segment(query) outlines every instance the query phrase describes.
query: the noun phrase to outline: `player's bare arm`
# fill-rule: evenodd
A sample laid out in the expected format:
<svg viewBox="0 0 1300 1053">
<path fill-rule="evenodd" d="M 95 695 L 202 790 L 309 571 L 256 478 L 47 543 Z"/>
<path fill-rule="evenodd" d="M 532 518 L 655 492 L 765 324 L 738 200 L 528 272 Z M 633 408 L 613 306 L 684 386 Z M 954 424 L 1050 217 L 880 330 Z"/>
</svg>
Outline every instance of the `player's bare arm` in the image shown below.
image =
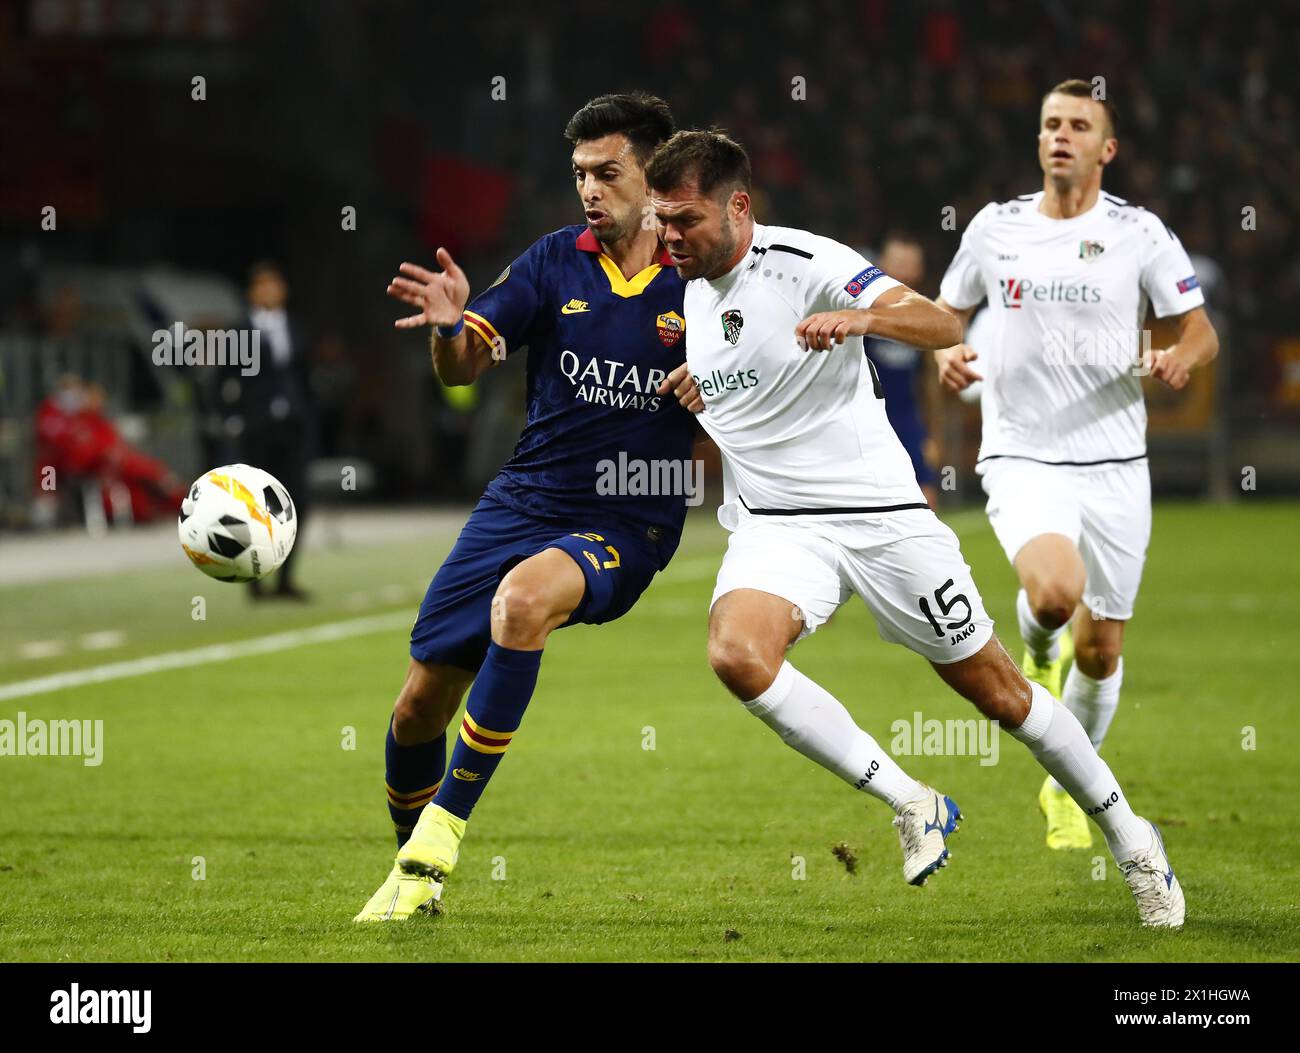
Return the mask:
<svg viewBox="0 0 1300 1053">
<path fill-rule="evenodd" d="M 949 346 L 962 338 L 961 326 L 953 316 L 939 309 L 934 302 L 904 286 L 897 286 L 879 296 L 869 308 L 817 313 L 802 320 L 796 327 L 796 334 L 805 350 L 827 350 L 850 337 L 872 335 L 925 350 Z"/>
<path fill-rule="evenodd" d="M 469 284 L 465 275 L 445 248 L 439 248 L 436 255 L 442 272 L 433 272 L 410 262 L 400 264 L 400 275 L 390 281 L 387 292 L 396 299 L 418 309 L 419 313 L 395 320 L 395 328 L 406 329 L 427 325 L 434 327 L 431 339 L 431 355 L 433 367 L 440 380 L 449 387 L 471 384 L 498 360 L 491 348 L 476 332 L 462 327 L 453 337 L 439 335 L 438 327 L 456 327 L 462 323 L 464 309 L 469 297 Z"/>
<path fill-rule="evenodd" d="M 936 306 L 954 316 L 960 322 L 962 338 L 964 339 L 966 330 L 979 305 L 963 308 L 959 308 L 947 302 L 941 295 L 934 301 Z"/>
<path fill-rule="evenodd" d="M 1197 307 L 1175 318 L 1179 340 L 1169 348 L 1145 352 L 1144 364 L 1151 375 L 1177 392 L 1187 385 L 1192 370 L 1208 364 L 1217 356 L 1219 348 L 1217 333 L 1204 308 Z"/>
<path fill-rule="evenodd" d="M 960 391 L 983 378 L 966 364 L 979 356 L 973 347 L 963 342 L 957 342 L 951 346 L 937 349 L 933 353 L 940 383 L 952 391 Z M 957 308 L 940 297 L 935 301 L 936 305 L 956 318 L 961 326 L 961 338 L 964 342 L 965 333 L 976 307 Z"/>
</svg>

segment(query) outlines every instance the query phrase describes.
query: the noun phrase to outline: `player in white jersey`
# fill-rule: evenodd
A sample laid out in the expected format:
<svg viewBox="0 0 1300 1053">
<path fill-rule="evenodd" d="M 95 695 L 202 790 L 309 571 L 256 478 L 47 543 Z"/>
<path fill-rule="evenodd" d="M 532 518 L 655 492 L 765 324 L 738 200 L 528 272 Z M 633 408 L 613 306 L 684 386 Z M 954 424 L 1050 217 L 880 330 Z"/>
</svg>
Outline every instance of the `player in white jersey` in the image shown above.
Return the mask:
<svg viewBox="0 0 1300 1053">
<path fill-rule="evenodd" d="M 940 380 L 958 392 L 982 377 L 983 434 L 978 464 L 993 529 L 1020 579 L 1017 607 L 1026 675 L 1059 695 L 1099 749 L 1118 703 L 1123 674 L 1122 645 L 1125 622 L 1132 617 L 1151 528 L 1150 484 L 1145 444 L 1146 414 L 1139 377 L 1147 371 L 1176 391 L 1186 384 L 1191 370 L 1214 359 L 1218 345 L 1191 262 L 1178 239 L 1154 214 L 1101 191 L 1102 171 L 1117 153 L 1113 110 L 1076 79 L 1054 87 L 1043 99 L 1038 149 L 1044 190 L 983 208 L 973 219 L 941 284 L 939 303 L 965 322 L 986 298 L 993 353 L 984 360 L 966 343 L 935 352 Z M 1038 793 L 1051 848 L 1087 848 L 1092 838 L 1085 814 L 1050 777 Z M 1174 347 L 1151 353 L 1142 335 L 1149 304 L 1158 316 L 1175 318 L 1179 336 Z M 1061 675 L 1071 641 L 1075 657 L 1062 691 Z"/>
<path fill-rule="evenodd" d="M 954 535 L 928 508 L 908 456 L 890 426 L 861 339 L 867 332 L 929 350 L 951 343 L 959 329 L 951 317 L 842 244 L 804 231 L 756 224 L 750 212 L 750 168 L 744 149 L 720 133 L 680 132 L 657 150 L 646 171 L 660 236 L 686 286 L 687 363 L 706 407 L 698 419 L 723 453 L 726 500 L 718 516 L 731 533 L 710 612 L 709 658 L 721 681 L 789 746 L 894 808 L 907 881 L 918 885 L 947 861 L 946 839 L 961 816 L 953 800 L 908 776 L 871 735 L 859 728 L 842 704 L 786 661 L 788 647 L 823 624 L 853 592 L 865 600 L 884 639 L 903 644 L 929 660 L 943 680 L 1027 745 L 1034 757 L 1096 816 L 1138 902 L 1143 924 L 1176 927 L 1183 922 L 1184 900 L 1154 827 L 1136 815 L 1076 718 L 1041 686 L 1029 684 L 998 642 Z"/>
</svg>

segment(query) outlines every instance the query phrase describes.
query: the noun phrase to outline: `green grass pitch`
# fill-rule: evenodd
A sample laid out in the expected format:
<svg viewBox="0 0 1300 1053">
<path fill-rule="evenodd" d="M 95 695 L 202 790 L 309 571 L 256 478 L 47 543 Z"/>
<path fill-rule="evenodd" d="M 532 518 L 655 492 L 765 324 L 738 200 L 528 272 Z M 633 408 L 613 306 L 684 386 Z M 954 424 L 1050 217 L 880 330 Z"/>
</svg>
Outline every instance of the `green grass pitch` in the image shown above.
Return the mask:
<svg viewBox="0 0 1300 1053">
<path fill-rule="evenodd" d="M 567 629 L 553 637 L 522 729 L 472 820 L 442 918 L 362 928 L 350 920 L 387 872 L 394 847 L 383 795 L 382 733 L 406 664 L 406 622 L 452 538 L 309 552 L 302 568 L 319 601 L 310 607 L 252 606 L 238 588 L 209 583 L 185 564 L 97 580 L 0 588 L 0 684 L 141 656 L 233 641 L 390 611 L 394 627 L 325 643 L 3 700 L 0 717 L 103 719 L 104 763 L 89 768 L 76 758 L 0 757 L 0 960 L 885 960 L 1294 960 L 1297 956 L 1300 770 L 1296 675 L 1300 610 L 1299 506 L 1258 502 L 1230 507 L 1158 504 L 1145 582 L 1128 638 L 1124 698 L 1104 751 L 1138 811 L 1160 822 L 1188 900 L 1188 922 L 1181 934 L 1141 931 L 1128 890 L 1104 851 L 1053 854 L 1044 847 L 1035 797 L 1041 776 L 1025 750 L 1003 734 L 998 764 L 983 768 L 974 757 L 900 757 L 907 769 L 955 797 L 967 815 L 950 865 L 921 890 L 905 886 L 888 810 L 797 756 L 723 691 L 705 664 L 706 607 L 725 536 L 705 511 L 693 515 L 680 554 L 629 616 L 608 626 Z M 793 654 L 795 663 L 843 700 L 863 726 L 888 743 L 893 719 L 970 716 L 918 657 L 882 642 L 856 599 Z M 951 516 L 1003 639 L 1016 655 L 1013 576 L 980 512 Z M 111 629 L 128 633 L 118 650 L 18 659 L 20 642 Z M 831 850 L 843 841 L 859 859 L 852 875 Z M 191 619 L 193 596 L 207 597 L 207 620 Z"/>
</svg>

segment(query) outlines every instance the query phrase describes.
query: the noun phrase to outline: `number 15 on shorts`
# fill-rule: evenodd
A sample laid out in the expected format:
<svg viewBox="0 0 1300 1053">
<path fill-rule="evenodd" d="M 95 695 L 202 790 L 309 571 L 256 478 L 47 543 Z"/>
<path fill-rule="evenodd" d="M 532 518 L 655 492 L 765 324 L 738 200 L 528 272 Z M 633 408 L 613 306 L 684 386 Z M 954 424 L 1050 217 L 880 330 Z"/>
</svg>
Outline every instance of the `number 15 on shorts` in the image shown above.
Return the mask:
<svg viewBox="0 0 1300 1053">
<path fill-rule="evenodd" d="M 946 618 L 950 616 L 956 607 L 963 606 L 965 612 L 963 617 L 949 621 L 946 626 L 941 626 L 932 609 L 929 596 L 918 597 L 919 608 L 939 638 L 945 636 L 945 631 L 956 633 L 971 622 L 973 612 L 971 604 L 964 594 L 958 593 L 950 597 L 944 596 L 954 585 L 954 579 L 950 578 L 934 591 L 933 597 L 941 616 Z"/>
</svg>

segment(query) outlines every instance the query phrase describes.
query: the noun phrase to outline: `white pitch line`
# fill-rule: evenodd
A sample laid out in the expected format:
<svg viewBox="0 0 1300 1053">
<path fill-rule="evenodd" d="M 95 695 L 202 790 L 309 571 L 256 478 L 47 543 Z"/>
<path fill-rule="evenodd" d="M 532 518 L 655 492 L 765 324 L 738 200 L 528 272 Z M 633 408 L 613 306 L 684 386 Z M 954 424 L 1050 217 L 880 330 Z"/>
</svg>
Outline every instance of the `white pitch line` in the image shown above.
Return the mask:
<svg viewBox="0 0 1300 1053">
<path fill-rule="evenodd" d="M 0 685 L 0 701 L 19 698 L 162 671 L 225 661 L 236 658 L 263 654 L 411 626 L 412 616 L 408 613 L 390 613 L 322 624 L 302 629 L 287 631 L 260 638 L 159 654 Z"/>
<path fill-rule="evenodd" d="M 29 641 L 19 644 L 18 652 L 21 657 L 27 659 L 41 659 L 60 655 L 67 649 L 64 641 L 57 639 L 52 640 L 45 640 Z"/>
<path fill-rule="evenodd" d="M 102 630 L 82 635 L 79 642 L 82 648 L 86 650 L 104 650 L 122 646 L 125 642 L 125 632 L 118 630 Z"/>
</svg>

